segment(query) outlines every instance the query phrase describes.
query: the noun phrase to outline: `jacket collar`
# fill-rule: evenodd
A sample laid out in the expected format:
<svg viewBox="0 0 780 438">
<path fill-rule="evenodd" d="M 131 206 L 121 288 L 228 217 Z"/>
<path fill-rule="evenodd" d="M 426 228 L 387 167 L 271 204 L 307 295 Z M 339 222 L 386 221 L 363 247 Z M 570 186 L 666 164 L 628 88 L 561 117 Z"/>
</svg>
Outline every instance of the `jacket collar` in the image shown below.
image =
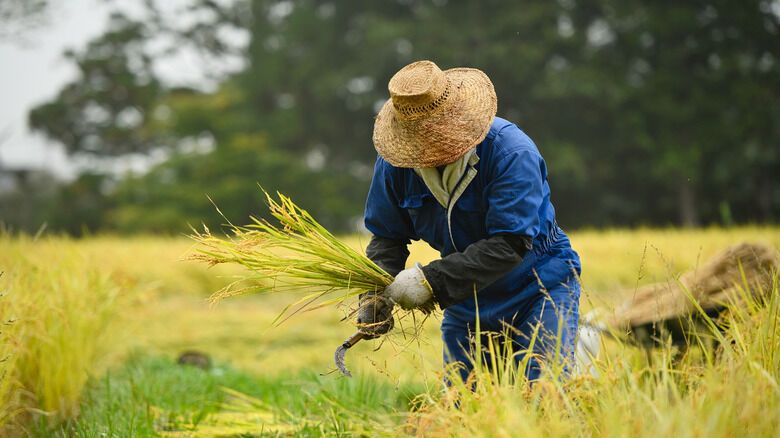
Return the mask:
<svg viewBox="0 0 780 438">
<path fill-rule="evenodd" d="M 446 208 L 452 203 L 454 203 L 468 184 L 468 182 L 463 181 L 462 188 L 458 184 L 462 182 L 464 176 L 470 168 L 473 168 L 479 160 L 475 147 L 454 162 L 447 165 L 441 172 L 436 168 L 415 168 L 414 171 L 420 177 L 439 204 Z"/>
</svg>

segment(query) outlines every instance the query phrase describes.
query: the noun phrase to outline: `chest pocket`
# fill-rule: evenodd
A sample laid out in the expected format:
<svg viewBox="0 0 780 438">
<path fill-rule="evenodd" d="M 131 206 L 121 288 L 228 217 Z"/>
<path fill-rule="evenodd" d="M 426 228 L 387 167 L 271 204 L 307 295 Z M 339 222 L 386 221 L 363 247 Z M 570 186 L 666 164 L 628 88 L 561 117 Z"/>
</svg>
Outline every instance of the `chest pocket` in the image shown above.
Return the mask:
<svg viewBox="0 0 780 438">
<path fill-rule="evenodd" d="M 416 194 L 410 194 L 399 200 L 399 207 L 406 211 L 410 219 L 415 234 L 435 248 L 441 248 L 444 236 L 447 236 L 443 232 L 446 225 L 444 210 L 430 193 L 418 193 Z"/>
<path fill-rule="evenodd" d="M 407 211 L 410 216 L 414 219 L 415 217 L 419 216 L 423 209 L 429 201 L 432 201 L 433 199 L 432 195 L 425 193 L 420 194 L 416 194 L 408 195 L 404 198 L 399 201 L 399 206 Z"/>
</svg>

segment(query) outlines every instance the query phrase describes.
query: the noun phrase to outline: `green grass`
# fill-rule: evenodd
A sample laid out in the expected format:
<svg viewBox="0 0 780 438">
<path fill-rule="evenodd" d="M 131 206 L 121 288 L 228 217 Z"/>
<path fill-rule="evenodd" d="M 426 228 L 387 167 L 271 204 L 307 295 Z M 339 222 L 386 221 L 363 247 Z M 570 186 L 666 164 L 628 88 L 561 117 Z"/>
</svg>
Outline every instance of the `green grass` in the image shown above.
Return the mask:
<svg viewBox="0 0 780 438">
<path fill-rule="evenodd" d="M 70 436 L 87 437 L 110 436 L 151 436 L 155 434 L 181 434 L 197 430 L 202 434 L 216 428 L 222 432 L 234 430 L 249 434 L 261 431 L 271 435 L 293 433 L 297 436 L 312 436 L 353 431 L 357 428 L 386 429 L 398 421 L 398 413 L 409 409 L 412 398 L 424 388 L 407 385 L 397 388 L 367 376 L 356 379 L 333 378 L 309 372 L 265 378 L 239 371 L 226 364 L 218 364 L 210 370 L 178 365 L 169 358 L 147 356 L 139 353 L 130 357 L 124 365 L 93 382 L 84 398 L 82 411 L 78 420 L 65 423 L 54 429 L 40 424 L 34 434 L 41 436 Z M 235 405 L 243 399 L 236 400 L 230 389 L 251 398 L 252 409 L 249 413 Z M 229 422 L 220 417 L 229 413 Z"/>
</svg>

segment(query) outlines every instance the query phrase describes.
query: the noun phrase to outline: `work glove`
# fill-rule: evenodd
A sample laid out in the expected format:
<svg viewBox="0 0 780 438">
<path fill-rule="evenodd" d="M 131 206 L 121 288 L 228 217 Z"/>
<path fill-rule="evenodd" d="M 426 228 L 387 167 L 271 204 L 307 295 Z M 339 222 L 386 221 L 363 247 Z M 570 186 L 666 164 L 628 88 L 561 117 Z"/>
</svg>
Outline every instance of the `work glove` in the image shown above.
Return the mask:
<svg viewBox="0 0 780 438">
<path fill-rule="evenodd" d="M 360 294 L 359 303 L 359 308 L 357 312 L 357 321 L 359 331 L 367 335 L 367 338 L 372 339 L 376 338 L 390 331 L 394 326 L 394 320 L 392 315 L 393 303 L 387 298 L 379 294 L 372 292 Z"/>
<path fill-rule="evenodd" d="M 394 303 L 406 310 L 417 309 L 421 310 L 426 313 L 430 312 L 434 309 L 433 291 L 422 270 L 422 266 L 417 262 L 413 267 L 404 270 L 399 273 L 391 284 L 385 288 L 384 295 Z"/>
</svg>

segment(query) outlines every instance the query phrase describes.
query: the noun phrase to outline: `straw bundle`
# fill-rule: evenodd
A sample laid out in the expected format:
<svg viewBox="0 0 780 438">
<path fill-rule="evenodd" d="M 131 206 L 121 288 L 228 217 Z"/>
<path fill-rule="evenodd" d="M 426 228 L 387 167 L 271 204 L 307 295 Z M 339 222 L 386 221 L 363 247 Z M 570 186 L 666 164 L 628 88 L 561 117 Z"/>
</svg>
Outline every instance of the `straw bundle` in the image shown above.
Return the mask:
<svg viewBox="0 0 780 438">
<path fill-rule="evenodd" d="M 747 286 L 753 292 L 772 291 L 772 275 L 780 266 L 780 258 L 774 248 L 761 244 L 741 243 L 727 249 L 710 260 L 702 267 L 683 274 L 678 281 L 653 284 L 639 288 L 633 296 L 619 307 L 611 318 L 605 321 L 607 326 L 620 330 L 634 328 L 649 324 L 683 318 L 693 315 L 697 312 L 697 305 L 706 312 L 714 313 L 725 308 L 727 303 L 738 303 L 745 299 L 743 286 Z"/>
<path fill-rule="evenodd" d="M 322 226 L 307 212 L 296 205 L 290 198 L 278 193 L 278 201 L 264 191 L 271 215 L 279 222 L 278 226 L 267 221 L 251 217 L 252 224 L 244 226 L 229 225 L 229 235 L 227 239 L 213 236 L 207 228 L 203 233 L 195 231 L 192 237 L 196 242 L 195 253 L 189 258 L 213 265 L 229 263 L 243 266 L 249 272 L 212 295 L 210 301 L 215 302 L 227 297 L 248 293 L 292 292 L 303 296 L 284 309 L 275 322 L 281 322 L 283 316 L 290 316 L 300 311 L 340 304 L 349 298 L 365 292 L 381 292 L 394 278 L 361 253 L 343 243 Z"/>
</svg>

